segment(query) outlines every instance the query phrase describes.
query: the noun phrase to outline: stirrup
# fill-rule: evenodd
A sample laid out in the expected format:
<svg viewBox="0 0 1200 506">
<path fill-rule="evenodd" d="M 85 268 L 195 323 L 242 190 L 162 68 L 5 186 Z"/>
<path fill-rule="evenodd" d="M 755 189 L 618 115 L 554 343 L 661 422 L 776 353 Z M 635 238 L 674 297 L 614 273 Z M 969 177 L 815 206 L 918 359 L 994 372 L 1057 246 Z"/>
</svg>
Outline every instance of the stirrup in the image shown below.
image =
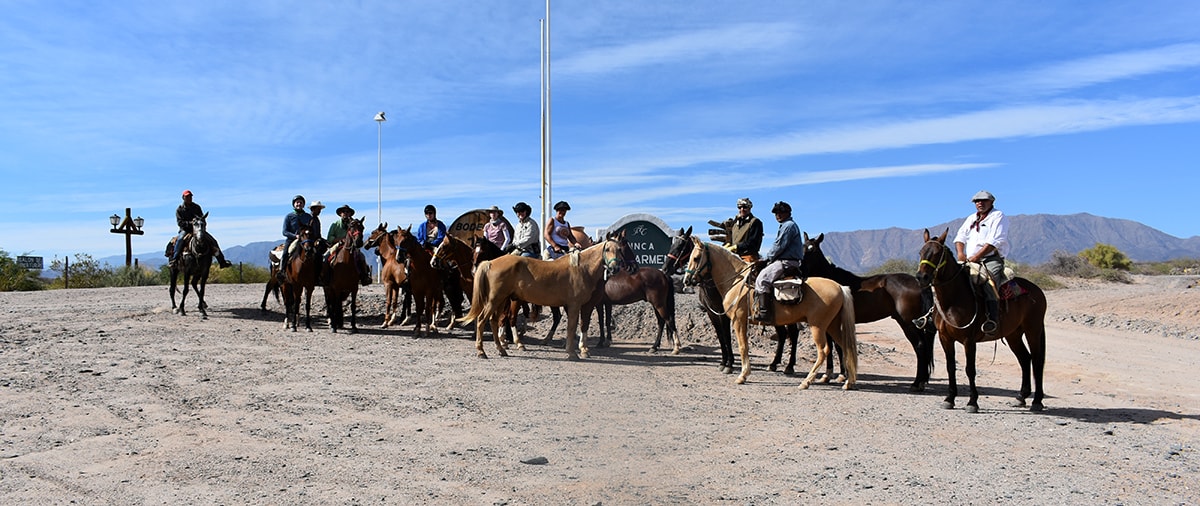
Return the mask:
<svg viewBox="0 0 1200 506">
<path fill-rule="evenodd" d="M 913 319 L 912 322 L 916 328 L 920 330 L 924 330 L 926 326 L 929 322 L 928 316 L 920 316 L 920 317 Z"/>
<path fill-rule="evenodd" d="M 989 319 L 984 322 L 981 326 L 983 333 L 987 335 L 994 335 L 997 330 L 997 325 L 995 321 Z"/>
</svg>

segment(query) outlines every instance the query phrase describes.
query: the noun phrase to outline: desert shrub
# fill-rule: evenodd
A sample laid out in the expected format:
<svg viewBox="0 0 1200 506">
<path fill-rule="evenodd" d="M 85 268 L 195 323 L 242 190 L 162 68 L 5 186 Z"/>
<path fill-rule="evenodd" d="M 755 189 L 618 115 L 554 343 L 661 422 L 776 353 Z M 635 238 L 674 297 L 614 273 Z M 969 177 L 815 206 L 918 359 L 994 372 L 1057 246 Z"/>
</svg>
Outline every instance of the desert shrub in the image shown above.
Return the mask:
<svg viewBox="0 0 1200 506">
<path fill-rule="evenodd" d="M 1134 263 L 1130 270 L 1132 274 L 1153 275 L 1192 275 L 1200 273 L 1200 259 L 1188 258 L 1182 258 L 1159 262 L 1142 262 Z"/>
<path fill-rule="evenodd" d="M 1032 282 L 1044 290 L 1054 290 L 1062 288 L 1065 286 L 1052 276 L 1039 269 L 1031 269 L 1027 270 L 1023 270 L 1017 275 Z"/>
<path fill-rule="evenodd" d="M 0 248 L 0 291 L 25 291 L 40 290 L 45 288 L 34 271 L 27 270 L 17 265 L 16 260 L 10 257 L 8 253 Z"/>
<path fill-rule="evenodd" d="M 112 267 L 106 263 L 102 266 L 88 254 L 80 253 L 75 255 L 74 261 L 55 259 L 51 262 L 50 270 L 60 275 L 51 285 L 52 288 L 94 288 L 106 286 L 112 276 Z"/>
<path fill-rule="evenodd" d="M 126 287 L 135 286 L 149 286 L 162 284 L 162 281 L 156 271 L 140 266 L 123 266 L 111 271 L 111 274 L 104 286 Z M 73 279 L 71 285 L 75 287 Z"/>
<path fill-rule="evenodd" d="M 265 283 L 269 278 L 270 274 L 267 268 L 262 267 L 251 264 L 239 263 L 229 268 L 221 269 L 215 265 L 210 268 L 210 272 L 209 283 L 226 283 L 230 284 L 253 283 Z"/>
<path fill-rule="evenodd" d="M 1128 272 L 1124 270 L 1114 269 L 1101 269 L 1098 278 L 1104 281 L 1127 284 L 1132 283 L 1132 279 Z"/>
<path fill-rule="evenodd" d="M 897 273 L 901 273 L 916 274 L 918 263 L 916 260 L 897 259 L 892 259 L 885 262 L 879 266 L 873 269 L 863 276 L 871 276 L 880 274 Z"/>
<path fill-rule="evenodd" d="M 1099 270 L 1080 256 L 1071 254 L 1063 251 L 1055 251 L 1048 262 L 1042 265 L 1039 269 L 1047 274 L 1067 277 L 1088 278 L 1093 278 L 1099 275 Z"/>
<path fill-rule="evenodd" d="M 1104 269 L 1117 269 L 1125 271 L 1129 270 L 1132 264 L 1131 260 L 1123 253 L 1113 246 L 1101 243 L 1097 243 L 1096 245 L 1079 253 L 1079 255 L 1092 265 Z"/>
</svg>

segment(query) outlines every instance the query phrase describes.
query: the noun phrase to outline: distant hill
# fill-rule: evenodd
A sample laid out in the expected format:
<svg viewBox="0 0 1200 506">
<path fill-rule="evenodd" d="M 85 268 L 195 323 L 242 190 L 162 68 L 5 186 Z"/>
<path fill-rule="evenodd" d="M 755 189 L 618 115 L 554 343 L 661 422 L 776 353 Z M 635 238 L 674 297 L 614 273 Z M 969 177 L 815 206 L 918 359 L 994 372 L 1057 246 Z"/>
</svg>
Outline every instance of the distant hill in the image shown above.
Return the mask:
<svg viewBox="0 0 1200 506">
<path fill-rule="evenodd" d="M 1084 213 L 1069 215 L 1009 215 L 1009 237 L 1013 247 L 1009 257 L 1016 262 L 1033 265 L 1046 263 L 1055 251 L 1063 251 L 1074 254 L 1100 243 L 1112 245 L 1135 261 L 1160 261 L 1178 258 L 1200 258 L 1200 236 L 1184 239 L 1177 238 L 1145 225 L 1129 220 L 1100 217 Z M 880 230 L 863 230 L 851 232 L 826 232 L 821 250 L 838 266 L 857 273 L 867 272 L 889 260 L 899 258 L 915 260 L 922 243 L 922 230 L 889 228 Z M 929 227 L 931 234 L 938 235 L 949 228 L 948 241 L 952 239 L 965 216 Z M 822 231 L 804 230 L 812 236 Z"/>
<path fill-rule="evenodd" d="M 1009 215 L 1011 241 L 1015 247 L 1009 256 L 1016 262 L 1035 265 L 1047 262 L 1056 250 L 1074 254 L 1100 243 L 1111 244 L 1135 261 L 1160 261 L 1178 258 L 1200 258 L 1200 236 L 1181 239 L 1134 221 L 1102 217 L 1082 213 L 1069 215 Z M 825 234 L 822 250 L 839 266 L 856 273 L 864 273 L 892 259 L 915 259 L 922 243 L 922 230 L 894 228 L 840 232 L 803 229 L 810 235 Z M 280 240 L 225 247 L 227 260 L 266 267 L 268 251 L 283 241 Z M 166 262 L 160 250 L 150 253 L 135 254 L 140 264 L 156 268 Z M 930 233 L 939 234 L 949 227 L 951 238 L 961 224 L 963 217 L 929 227 Z M 123 265 L 124 255 L 96 259 L 102 264 Z M 765 240 L 768 245 L 773 236 Z"/>
</svg>

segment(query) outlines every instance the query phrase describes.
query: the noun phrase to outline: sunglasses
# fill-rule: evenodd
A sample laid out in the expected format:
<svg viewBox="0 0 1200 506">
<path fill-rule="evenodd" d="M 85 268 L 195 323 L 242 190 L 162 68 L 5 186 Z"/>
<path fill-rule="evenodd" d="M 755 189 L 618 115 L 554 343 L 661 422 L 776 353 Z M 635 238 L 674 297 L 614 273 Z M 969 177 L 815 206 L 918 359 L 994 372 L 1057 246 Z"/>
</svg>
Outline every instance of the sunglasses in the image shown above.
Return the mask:
<svg viewBox="0 0 1200 506">
<path fill-rule="evenodd" d="M 742 205 L 738 205 L 737 208 L 740 209 L 749 209 L 749 206 Z"/>
</svg>

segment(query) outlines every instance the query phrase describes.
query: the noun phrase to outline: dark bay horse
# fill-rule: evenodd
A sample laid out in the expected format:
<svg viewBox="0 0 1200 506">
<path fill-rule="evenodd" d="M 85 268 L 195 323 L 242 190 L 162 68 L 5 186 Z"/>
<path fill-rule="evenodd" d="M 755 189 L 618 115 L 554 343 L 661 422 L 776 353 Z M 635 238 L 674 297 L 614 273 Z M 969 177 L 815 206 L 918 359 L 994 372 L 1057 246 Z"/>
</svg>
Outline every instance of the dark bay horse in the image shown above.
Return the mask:
<svg viewBox="0 0 1200 506">
<path fill-rule="evenodd" d="M 586 341 L 586 326 L 577 337 L 576 328 L 580 322 L 580 316 L 591 309 L 598 297 L 595 296 L 604 275 L 619 269 L 635 266 L 633 253 L 621 233 L 585 250 L 571 253 L 555 261 L 545 261 L 513 255 L 507 255 L 481 263 L 475 273 L 471 310 L 460 322 L 476 321 L 476 349 L 479 357 L 487 358 L 483 348 L 483 322 L 491 322 L 495 344 L 500 355 L 508 356 L 499 332 L 499 316 L 513 298 L 547 306 L 566 306 L 568 324 L 566 346 L 568 359 L 577 360 L 588 356 Z M 575 344 L 578 336 L 578 350 Z"/>
<path fill-rule="evenodd" d="M 382 259 L 382 266 L 380 274 L 380 279 L 385 291 L 385 311 L 381 328 L 387 328 L 394 323 L 397 317 L 397 310 L 401 301 L 401 287 L 407 279 L 406 255 L 399 248 L 395 232 L 388 233 L 386 223 L 381 223 L 372 233 L 364 245 L 368 249 L 375 248 L 377 253 Z"/>
<path fill-rule="evenodd" d="M 447 324 L 445 330 L 449 331 L 453 326 L 456 319 L 462 316 L 461 301 L 454 300 L 451 294 L 464 295 L 469 299 L 472 293 L 474 248 L 469 244 L 451 235 L 447 235 L 439 245 L 434 248 L 431 265 L 442 274 L 444 283 L 454 287 L 446 287 L 446 294 L 451 299 L 449 302 L 454 315 Z"/>
<path fill-rule="evenodd" d="M 403 250 L 408 257 L 408 273 L 409 289 L 415 301 L 414 318 L 415 323 L 414 330 L 416 337 L 437 333 L 435 321 L 443 303 L 443 284 L 441 274 L 431 266 L 432 255 L 416 239 L 410 228 L 405 229 L 397 229 L 395 233 L 398 247 Z M 422 321 L 428 321 L 428 325 L 422 330 Z"/>
<path fill-rule="evenodd" d="M 605 280 L 599 306 L 596 309 L 598 317 L 600 340 L 598 347 L 611 345 L 613 324 L 612 313 L 612 305 L 627 305 L 642 301 L 648 302 L 654 310 L 657 322 L 657 335 L 650 351 L 658 352 L 665 329 L 667 337 L 673 344 L 673 354 L 679 354 L 681 350 L 681 343 L 676 331 L 674 286 L 670 277 L 659 269 L 642 267 L 632 273 L 620 271 Z"/>
<path fill-rule="evenodd" d="M 731 320 L 722 308 L 722 297 L 714 283 L 703 280 L 695 287 L 699 301 L 714 328 L 721 351 L 720 371 L 727 374 L 734 373 L 734 353 L 732 347 Z M 685 230 L 681 228 L 673 239 L 661 271 L 668 275 L 682 275 L 693 247 L 692 236 L 692 226 Z M 777 345 L 774 361 L 769 365 L 769 371 L 776 371 L 780 363 L 785 340 L 791 342 L 791 358 L 785 369 L 786 374 L 794 374 L 796 346 L 799 329 L 797 325 L 775 326 Z"/>
<path fill-rule="evenodd" d="M 929 381 L 933 368 L 933 340 L 937 330 L 927 325 L 927 330 L 918 329 L 912 320 L 927 313 L 930 308 L 931 295 L 921 293 L 930 289 L 922 288 L 916 277 L 906 273 L 894 273 L 875 275 L 864 278 L 836 266 L 827 259 L 820 247 L 824 237 L 823 233 L 812 239 L 804 232 L 804 255 L 802 263 L 808 275 L 828 278 L 850 288 L 854 299 L 856 323 L 867 323 L 889 318 L 895 320 L 912 346 L 917 358 L 917 369 L 915 379 L 909 387 L 910 391 L 923 391 Z"/>
<path fill-rule="evenodd" d="M 178 263 L 170 268 L 170 296 L 173 310 L 178 314 L 185 315 L 185 303 L 190 285 L 195 290 L 198 301 L 198 310 L 202 313 L 202 318 L 207 319 L 207 306 L 204 299 L 205 289 L 213 258 L 214 252 L 213 244 L 206 231 L 206 221 L 208 213 L 192 218 L 192 232 L 185 249 L 181 253 Z M 177 307 L 175 301 L 175 295 L 179 273 L 183 273 L 183 284 L 181 297 Z M 185 247 L 180 244 L 175 247 Z"/>
<path fill-rule="evenodd" d="M 807 321 L 817 352 L 817 359 L 806 378 L 801 383 L 801 388 L 807 388 L 813 381 L 819 368 L 832 350 L 827 333 L 841 346 L 845 353 L 846 382 L 843 389 L 853 389 L 857 378 L 857 343 L 852 295 L 848 289 L 827 278 L 809 277 L 803 285 L 803 296 L 801 302 L 794 304 L 775 303 L 773 325 L 785 325 Z M 692 236 L 693 247 L 685 272 L 684 283 L 695 286 L 701 279 L 711 280 L 722 294 L 722 311 L 729 315 L 739 346 L 742 370 L 736 382 L 740 384 L 745 382 L 750 371 L 748 336 L 753 288 L 744 281 L 750 265 L 733 253 L 717 244 L 705 243 Z"/>
<path fill-rule="evenodd" d="M 917 278 L 923 286 L 931 286 L 934 296 L 934 320 L 946 358 L 949 381 L 949 392 L 943 403 L 944 409 L 952 409 L 955 405 L 957 390 L 955 370 L 955 342 L 963 344 L 966 357 L 965 372 L 969 380 L 970 394 L 966 410 L 972 413 L 978 412 L 978 393 L 975 380 L 976 370 L 976 349 L 978 343 L 1004 339 L 1017 359 L 1022 369 L 1022 382 L 1015 406 L 1023 407 L 1031 393 L 1031 373 L 1033 378 L 1031 411 L 1043 411 L 1043 373 L 1046 355 L 1046 336 L 1044 322 L 1047 305 L 1045 294 L 1037 285 L 1023 278 L 1012 278 L 1024 293 L 1002 301 L 997 331 L 990 336 L 982 332 L 981 324 L 987 318 L 981 297 L 976 297 L 975 288 L 968 267 L 958 262 L 954 251 L 945 245 L 948 229 L 937 237 L 932 239 L 928 230 L 923 231 L 925 242 L 920 251 Z"/>
<path fill-rule="evenodd" d="M 363 239 L 364 227 L 362 219 L 351 219 L 345 236 L 330 247 L 329 260 L 325 267 L 331 271 L 324 289 L 328 319 L 331 331 L 336 333 L 338 329 L 344 329 L 345 312 L 344 303 L 348 297 L 350 301 L 350 333 L 356 333 L 357 294 L 359 286 L 358 257 L 361 253 L 360 248 Z"/>
<path fill-rule="evenodd" d="M 300 299 L 303 294 L 305 305 L 305 318 L 307 330 L 311 332 L 311 298 L 317 282 L 317 273 L 321 259 L 314 233 L 309 227 L 301 225 L 296 238 L 292 242 L 293 252 L 289 254 L 287 264 L 279 266 L 285 273 L 280 287 L 284 297 L 285 311 L 285 330 L 290 327 L 294 333 L 297 329 Z"/>
</svg>

